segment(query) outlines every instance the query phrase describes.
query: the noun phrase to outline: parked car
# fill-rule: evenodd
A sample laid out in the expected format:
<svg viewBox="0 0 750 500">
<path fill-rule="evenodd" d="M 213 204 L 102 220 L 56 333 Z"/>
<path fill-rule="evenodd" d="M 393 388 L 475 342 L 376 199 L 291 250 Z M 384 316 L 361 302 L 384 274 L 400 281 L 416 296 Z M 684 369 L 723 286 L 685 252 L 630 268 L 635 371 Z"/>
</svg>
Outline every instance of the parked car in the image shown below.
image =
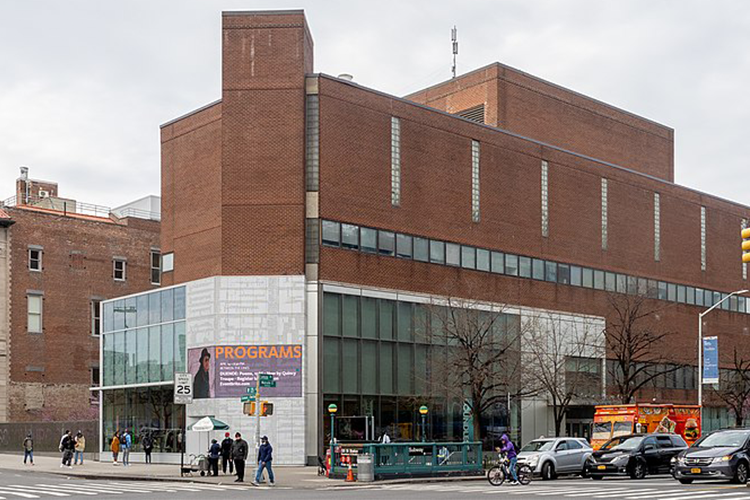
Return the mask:
<svg viewBox="0 0 750 500">
<path fill-rule="evenodd" d="M 697 441 L 689 448 L 676 456 L 673 462 L 673 477 L 684 484 L 690 484 L 696 479 L 723 479 L 742 484 L 747 483 L 750 466 L 750 429 L 731 429 L 717 431 L 707 434 Z"/>
<path fill-rule="evenodd" d="M 535 475 L 539 475 L 546 480 L 553 479 L 560 474 L 577 474 L 584 475 L 586 462 L 593 450 L 585 439 L 579 438 L 543 438 L 530 441 L 520 451 L 518 455 L 518 462 L 529 466 Z"/>
<path fill-rule="evenodd" d="M 597 480 L 613 475 L 628 476 L 634 479 L 642 479 L 648 474 L 670 473 L 671 459 L 687 448 L 687 444 L 682 437 L 676 434 L 656 433 L 652 434 L 634 434 L 619 436 L 608 441 L 598 450 L 593 453 L 587 464 L 588 475 Z"/>
</svg>

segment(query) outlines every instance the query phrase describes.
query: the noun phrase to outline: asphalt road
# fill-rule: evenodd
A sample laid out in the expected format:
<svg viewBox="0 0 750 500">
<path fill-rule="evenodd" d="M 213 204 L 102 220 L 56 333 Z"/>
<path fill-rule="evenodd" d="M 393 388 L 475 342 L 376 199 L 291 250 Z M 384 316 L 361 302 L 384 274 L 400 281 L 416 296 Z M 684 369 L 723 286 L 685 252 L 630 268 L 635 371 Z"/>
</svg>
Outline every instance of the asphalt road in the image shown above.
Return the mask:
<svg viewBox="0 0 750 500">
<path fill-rule="evenodd" d="M 323 485 L 303 488 L 275 487 L 228 483 L 220 485 L 150 481 L 121 481 L 87 480 L 51 474 L 0 470 L 0 500 L 21 499 L 85 499 L 97 500 L 112 499 L 156 500 L 173 498 L 188 499 L 244 499 L 250 496 L 261 496 L 273 499 L 320 499 L 354 498 L 358 500 L 397 499 L 449 499 L 462 498 L 471 499 L 488 497 L 530 499 L 547 499 L 706 500 L 750 500 L 750 488 L 711 481 L 684 486 L 667 476 L 650 478 L 640 481 L 616 478 L 596 482 L 583 479 L 562 479 L 555 481 L 535 481 L 527 486 L 509 486 L 494 487 L 483 481 L 456 481 L 427 483 L 373 484 L 357 484 L 328 487 Z"/>
</svg>

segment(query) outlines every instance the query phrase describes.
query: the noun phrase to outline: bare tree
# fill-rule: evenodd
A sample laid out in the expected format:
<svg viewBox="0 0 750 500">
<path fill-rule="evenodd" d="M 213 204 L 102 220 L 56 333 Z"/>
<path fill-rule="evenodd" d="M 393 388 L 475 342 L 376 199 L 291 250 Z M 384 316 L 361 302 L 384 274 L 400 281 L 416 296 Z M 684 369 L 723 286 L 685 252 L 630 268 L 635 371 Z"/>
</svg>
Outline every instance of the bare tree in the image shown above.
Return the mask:
<svg viewBox="0 0 750 500">
<path fill-rule="evenodd" d="M 735 427 L 742 427 L 750 404 L 750 358 L 746 352 L 739 353 L 736 346 L 733 351 L 731 370 L 727 374 L 722 376 L 718 388 L 712 391 L 733 411 L 735 418 Z"/>
<path fill-rule="evenodd" d="M 586 317 L 570 317 L 549 313 L 539 313 L 526 320 L 533 326 L 525 329 L 524 343 L 524 371 L 525 387 L 535 389 L 536 394 L 546 396 L 552 409 L 556 436 L 561 436 L 563 422 L 571 405 L 599 399 L 602 394 L 602 365 L 604 357 L 604 337 L 601 325 Z"/>
<path fill-rule="evenodd" d="M 448 299 L 444 301 L 435 301 L 428 307 L 429 327 L 425 329 L 432 345 L 445 345 L 445 358 L 432 371 L 430 392 L 441 392 L 462 400 L 469 406 L 472 415 L 474 434 L 477 439 L 482 439 L 482 416 L 496 404 L 505 402 L 509 394 L 524 395 L 520 382 L 520 354 L 518 348 L 521 334 L 519 316 L 505 314 L 504 307 L 475 301 L 460 299 Z"/>
<path fill-rule="evenodd" d="M 632 403 L 639 390 L 659 377 L 680 369 L 684 365 L 662 354 L 669 351 L 669 341 L 675 332 L 662 329 L 660 323 L 660 309 L 647 297 L 621 294 L 611 294 L 608 299 L 610 306 L 610 311 L 605 332 L 609 355 L 613 363 L 608 375 L 616 396 L 622 404 Z"/>
</svg>

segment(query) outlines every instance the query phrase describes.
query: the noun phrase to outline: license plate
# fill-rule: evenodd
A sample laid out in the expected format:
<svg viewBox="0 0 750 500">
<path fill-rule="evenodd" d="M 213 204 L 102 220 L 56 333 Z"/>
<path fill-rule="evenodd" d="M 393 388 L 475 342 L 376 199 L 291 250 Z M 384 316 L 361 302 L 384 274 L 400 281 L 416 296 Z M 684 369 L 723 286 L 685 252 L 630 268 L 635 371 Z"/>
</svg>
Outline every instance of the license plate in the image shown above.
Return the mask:
<svg viewBox="0 0 750 500">
<path fill-rule="evenodd" d="M 690 472 L 693 474 L 700 474 L 702 471 L 702 469 L 700 468 L 691 468 Z"/>
<path fill-rule="evenodd" d="M 596 468 L 598 468 L 598 470 L 606 470 L 606 466 L 604 465 L 600 465 Z"/>
</svg>

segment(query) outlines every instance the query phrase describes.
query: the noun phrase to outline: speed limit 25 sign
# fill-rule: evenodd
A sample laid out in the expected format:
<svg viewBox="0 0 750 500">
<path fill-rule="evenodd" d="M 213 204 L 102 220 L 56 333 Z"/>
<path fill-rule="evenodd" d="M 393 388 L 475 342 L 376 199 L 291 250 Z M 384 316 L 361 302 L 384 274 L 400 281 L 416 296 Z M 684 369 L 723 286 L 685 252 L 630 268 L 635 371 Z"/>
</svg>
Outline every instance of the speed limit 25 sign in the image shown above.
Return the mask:
<svg viewBox="0 0 750 500">
<path fill-rule="evenodd" d="M 174 372 L 174 404 L 189 404 L 193 402 L 193 389 L 192 385 L 191 374 L 186 372 Z"/>
</svg>

